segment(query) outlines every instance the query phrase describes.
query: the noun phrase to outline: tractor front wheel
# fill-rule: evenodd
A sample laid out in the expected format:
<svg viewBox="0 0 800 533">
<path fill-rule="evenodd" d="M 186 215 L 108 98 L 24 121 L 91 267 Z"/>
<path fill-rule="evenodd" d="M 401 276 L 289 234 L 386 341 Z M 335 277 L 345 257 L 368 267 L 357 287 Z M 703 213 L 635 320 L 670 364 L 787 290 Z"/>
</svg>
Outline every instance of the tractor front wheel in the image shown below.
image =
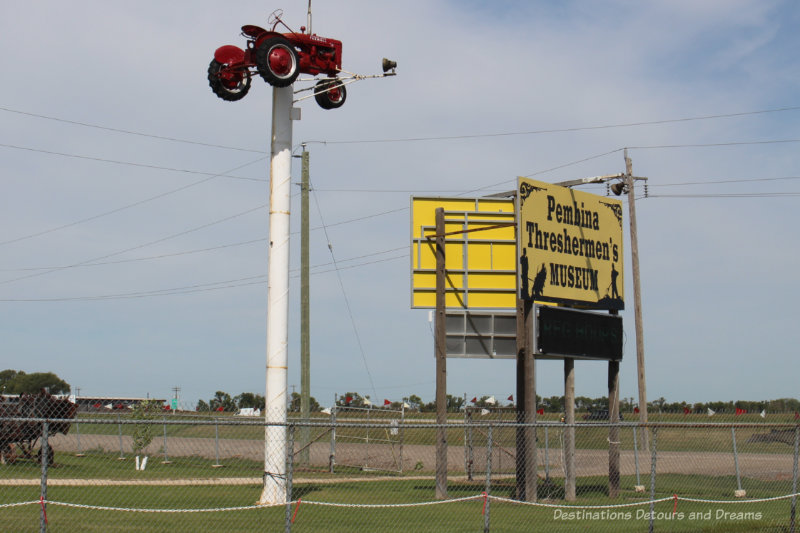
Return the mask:
<svg viewBox="0 0 800 533">
<path fill-rule="evenodd" d="M 259 73 L 266 82 L 275 87 L 287 87 L 295 81 L 300 72 L 298 54 L 288 40 L 282 37 L 273 37 L 263 41 L 256 49 L 256 64 Z"/>
<path fill-rule="evenodd" d="M 13 443 L 10 443 L 3 446 L 0 450 L 0 464 L 12 464 L 16 461 L 17 457 L 15 447 Z"/>
<path fill-rule="evenodd" d="M 211 62 L 208 69 L 208 78 L 209 84 L 213 92 L 220 98 L 227 101 L 236 101 L 242 99 L 249 91 L 251 84 L 251 80 L 249 72 L 245 69 L 233 69 L 226 65 L 219 62 L 214 59 Z"/>
<path fill-rule="evenodd" d="M 326 110 L 335 109 L 341 107 L 345 102 L 347 94 L 345 85 L 338 78 L 320 80 L 316 85 L 314 92 L 315 99 L 319 106 Z"/>
</svg>

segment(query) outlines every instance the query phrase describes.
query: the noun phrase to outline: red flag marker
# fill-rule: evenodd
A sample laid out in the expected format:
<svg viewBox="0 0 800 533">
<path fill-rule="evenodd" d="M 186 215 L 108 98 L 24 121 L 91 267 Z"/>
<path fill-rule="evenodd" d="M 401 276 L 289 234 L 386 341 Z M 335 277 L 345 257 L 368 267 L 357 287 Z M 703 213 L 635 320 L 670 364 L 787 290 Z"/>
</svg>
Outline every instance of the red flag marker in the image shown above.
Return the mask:
<svg viewBox="0 0 800 533">
<path fill-rule="evenodd" d="M 345 399 L 345 404 L 348 405 L 350 404 L 353 398 L 351 398 L 353 397 L 348 395 Z"/>
<path fill-rule="evenodd" d="M 508 401 L 512 401 L 513 403 L 513 394 L 511 395 L 507 398 Z"/>
<path fill-rule="evenodd" d="M 291 519 L 291 523 L 294 524 L 302 500 L 303 499 L 299 498 L 293 514 Z"/>
<path fill-rule="evenodd" d="M 684 415 L 688 415 L 690 413 L 690 409 L 688 407 L 684 407 L 683 409 Z"/>
<path fill-rule="evenodd" d="M 47 517 L 45 504 L 44 497 L 40 495 L 40 502 L 44 520 L 46 525 L 50 525 L 49 524 Z"/>
<path fill-rule="evenodd" d="M 392 405 L 391 404 L 392 402 L 390 400 L 386 399 L 384 401 L 384 406 Z"/>
<path fill-rule="evenodd" d="M 544 410 L 543 408 L 539 408 L 538 410 L 537 408 L 537 414 L 543 415 L 544 414 Z"/>
<path fill-rule="evenodd" d="M 470 401 L 473 403 L 477 403 L 477 397 L 475 397 Z"/>
<path fill-rule="evenodd" d="M 638 407 L 634 407 L 634 413 L 637 414 L 641 411 L 639 409 Z"/>
</svg>

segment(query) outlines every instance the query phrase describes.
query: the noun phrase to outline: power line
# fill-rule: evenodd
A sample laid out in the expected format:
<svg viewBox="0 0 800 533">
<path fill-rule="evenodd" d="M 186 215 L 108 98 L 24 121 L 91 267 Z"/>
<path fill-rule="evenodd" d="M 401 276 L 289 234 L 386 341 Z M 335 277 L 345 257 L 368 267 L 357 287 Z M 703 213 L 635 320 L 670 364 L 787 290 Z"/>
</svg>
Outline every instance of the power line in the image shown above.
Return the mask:
<svg viewBox="0 0 800 533">
<path fill-rule="evenodd" d="M 317 195 L 314 194 L 315 203 L 321 220 L 331 256 L 345 303 L 346 307 L 351 323 L 365 368 L 369 380 L 372 385 L 373 393 L 377 396 L 373 378 L 371 374 L 361 339 L 355 321 L 346 291 L 344 286 L 339 267 L 338 267 L 333 249 L 327 230 L 319 203 Z"/>
<path fill-rule="evenodd" d="M 219 174 L 169 167 L 140 163 L 108 159 L 54 151 L 8 144 L 0 143 L 0 147 L 19 150 L 71 158 L 136 167 L 174 172 L 202 175 L 213 177 L 220 177 Z M 268 181 L 264 178 L 255 178 L 229 175 L 220 175 L 225 178 L 262 182 Z"/>
<path fill-rule="evenodd" d="M 28 112 L 13 109 L 5 107 L 0 107 L 0 111 L 2 111 L 64 123 L 119 133 L 175 142 L 230 150 L 259 153 L 263 153 L 265 150 L 259 150 L 228 146 L 185 139 L 145 133 L 88 123 Z"/>
<path fill-rule="evenodd" d="M 654 194 L 648 195 L 648 198 L 766 198 L 789 197 L 793 197 L 800 196 L 800 192 L 764 192 L 762 193 L 733 193 L 711 194 Z"/>
<path fill-rule="evenodd" d="M 780 108 L 736 113 L 697 116 L 672 119 L 590 126 L 550 129 L 513 132 L 506 132 L 482 134 L 396 138 L 378 139 L 344 140 L 337 141 L 319 140 L 306 141 L 306 143 L 329 144 L 359 144 L 432 141 L 452 140 L 533 135 L 585 131 L 654 125 L 737 117 L 752 115 L 792 111 L 799 110 L 800 106 L 789 106 Z"/>
<path fill-rule="evenodd" d="M 648 187 L 660 187 L 681 186 L 704 185 L 713 185 L 738 183 L 761 182 L 791 180 L 800 179 L 800 176 L 783 176 L 785 177 L 762 178 L 730 179 L 713 180 L 703 181 L 694 181 L 674 183 L 648 183 Z"/>
<path fill-rule="evenodd" d="M 14 298 L 0 299 L 0 302 L 54 302 L 111 300 L 180 295 L 257 285 L 263 285 L 266 281 L 267 274 L 247 277 L 185 286 L 124 293 L 115 293 L 103 295 L 38 298 Z M 400 259 L 408 259 L 408 253 L 402 255 L 345 266 L 339 266 L 335 269 L 314 272 L 310 275 L 316 275 L 339 270 L 347 270 Z M 392 252 L 391 250 L 360 256 L 360 258 Z M 339 263 L 356 260 L 357 257 L 338 261 Z M 330 263 L 312 266 L 312 270 L 330 264 Z M 293 269 L 292 273 L 297 273 L 299 269 Z"/>
<path fill-rule="evenodd" d="M 774 140 L 752 141 L 737 141 L 713 143 L 692 143 L 680 144 L 660 145 L 638 146 L 629 146 L 628 149 L 636 149 L 640 150 L 651 149 L 665 149 L 688 148 L 723 147 L 754 145 L 780 144 L 785 143 L 796 143 L 800 142 L 800 139 L 778 139 Z"/>
<path fill-rule="evenodd" d="M 159 243 L 225 222 L 256 211 L 266 208 L 268 204 L 264 204 L 254 208 L 199 226 L 155 240 L 108 254 L 76 263 L 53 268 L 49 270 L 38 272 L 7 280 L 0 281 L 0 285 L 35 277 L 36 277 L 63 270 L 73 268 L 112 257 Z"/>
<path fill-rule="evenodd" d="M 101 213 L 75 221 L 45 230 L 0 242 L 0 246 L 17 242 L 37 237 L 91 221 L 123 211 L 167 196 L 199 185 L 214 179 L 245 167 L 262 160 L 266 159 L 266 157 L 259 158 L 229 170 L 165 192 L 142 200 Z"/>
<path fill-rule="evenodd" d="M 800 110 L 800 106 L 785 106 L 780 108 L 730 113 L 694 116 L 681 118 L 587 126 L 511 132 L 501 132 L 478 134 L 377 139 L 347 140 L 317 140 L 305 141 L 306 143 L 329 144 L 356 144 L 456 140 L 548 134 L 646 126 L 686 122 L 722 119 L 793 111 Z M 258 153 L 262 154 L 263 150 L 251 149 L 203 142 L 112 127 L 13 109 L 8 107 L 0 107 L 1 111 L 95 129 L 162 140 L 216 148 Z"/>
</svg>

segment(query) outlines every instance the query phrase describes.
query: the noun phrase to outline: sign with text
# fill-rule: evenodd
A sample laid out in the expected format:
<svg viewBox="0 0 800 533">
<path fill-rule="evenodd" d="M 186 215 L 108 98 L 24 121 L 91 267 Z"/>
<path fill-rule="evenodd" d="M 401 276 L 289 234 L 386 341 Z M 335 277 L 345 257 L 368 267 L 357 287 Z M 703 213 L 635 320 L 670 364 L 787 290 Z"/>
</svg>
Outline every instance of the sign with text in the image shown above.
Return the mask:
<svg viewBox="0 0 800 533">
<path fill-rule="evenodd" d="M 551 302 L 593 309 L 624 310 L 622 201 L 568 188 L 519 177 L 518 200 L 518 215 L 519 289 L 521 298 L 544 302 Z"/>
<path fill-rule="evenodd" d="M 594 312 L 578 311 L 547 306 L 537 306 L 537 336 L 534 356 L 538 358 L 543 356 L 553 358 L 571 357 L 585 359 L 613 360 L 618 361 L 622 359 L 623 341 L 623 332 L 622 317 Z"/>
</svg>

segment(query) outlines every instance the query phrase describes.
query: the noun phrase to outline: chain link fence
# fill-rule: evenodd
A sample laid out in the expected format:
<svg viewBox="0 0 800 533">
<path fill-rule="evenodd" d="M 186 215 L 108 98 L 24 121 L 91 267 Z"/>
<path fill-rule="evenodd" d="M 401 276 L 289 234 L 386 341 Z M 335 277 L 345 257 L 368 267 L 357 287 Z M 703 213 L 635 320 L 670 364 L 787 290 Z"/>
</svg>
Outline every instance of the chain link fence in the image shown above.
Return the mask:
<svg viewBox="0 0 800 533">
<path fill-rule="evenodd" d="M 452 416 L 447 426 L 446 498 L 436 498 L 436 424 L 432 418 L 416 413 L 374 415 L 347 417 L 317 414 L 307 421 L 291 420 L 286 425 L 287 443 L 265 443 L 265 419 L 224 414 L 120 412 L 111 414 L 66 412 L 42 399 L 31 409 L 5 405 L 0 413 L 0 523 L 5 531 L 146 531 L 150 532 L 251 531 L 341 531 L 488 532 L 573 531 L 581 527 L 596 531 L 795 531 L 800 427 L 789 414 L 774 422 L 737 418 L 727 422 L 662 422 L 643 425 L 631 422 L 584 421 L 567 426 L 558 415 L 540 416 L 536 424 L 522 427 L 509 412 Z M 351 457 L 393 457 L 398 468 L 376 470 Z M 265 454 L 284 454 L 286 471 L 264 473 Z M 528 481 L 524 499 L 520 497 L 527 457 L 536 458 L 535 479 Z M 531 428 L 536 437 L 522 453 L 519 430 Z M 281 488 L 265 502 L 265 479 Z M 642 433 L 648 432 L 649 449 L 642 448 Z M 300 442 L 303 428 L 308 428 L 308 442 Z"/>
</svg>

